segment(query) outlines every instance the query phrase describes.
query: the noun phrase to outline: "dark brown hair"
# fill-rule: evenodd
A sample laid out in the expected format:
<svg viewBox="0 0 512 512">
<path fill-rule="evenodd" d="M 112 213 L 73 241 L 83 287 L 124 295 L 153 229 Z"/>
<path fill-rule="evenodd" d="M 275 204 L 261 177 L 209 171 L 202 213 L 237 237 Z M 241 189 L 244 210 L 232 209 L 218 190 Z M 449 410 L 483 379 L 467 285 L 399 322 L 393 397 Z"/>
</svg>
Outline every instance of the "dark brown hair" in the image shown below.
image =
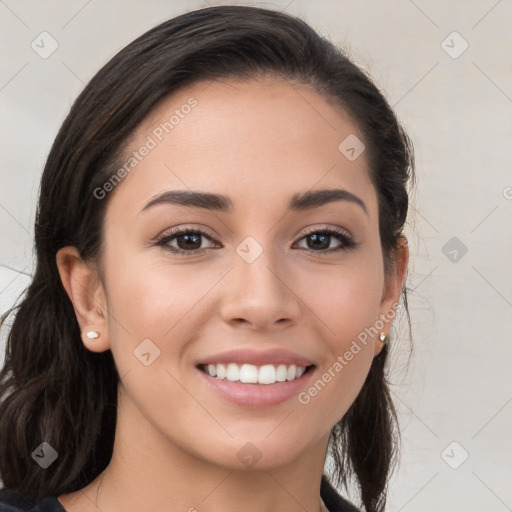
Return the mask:
<svg viewBox="0 0 512 512">
<path fill-rule="evenodd" d="M 4 367 L 0 374 L 0 474 L 5 487 L 22 491 L 37 498 L 71 492 L 87 486 L 109 463 L 112 453 L 116 419 L 118 375 L 111 352 L 94 353 L 85 349 L 70 299 L 62 286 L 56 263 L 56 251 L 69 244 L 78 248 L 83 259 L 95 260 L 101 247 L 103 219 L 108 199 L 100 200 L 94 194 L 113 174 L 136 127 L 163 98 L 197 81 L 231 77 L 248 78 L 266 74 L 309 85 L 319 93 L 333 100 L 353 118 L 364 137 L 371 178 L 378 194 L 380 234 L 385 272 L 389 272 L 408 210 L 407 184 L 414 177 L 412 146 L 389 105 L 370 78 L 341 51 L 297 17 L 255 7 L 221 6 L 194 11 L 159 24 L 124 48 L 97 73 L 75 101 L 52 146 L 42 176 L 35 230 L 37 266 L 31 283 L 19 303 L 2 318 L 3 324 L 10 313 L 16 313 L 8 336 Z M 386 380 L 386 359 L 389 351 L 386 345 L 373 363 L 362 389 L 347 413 L 333 429 L 331 439 L 336 466 L 334 477 L 340 484 L 355 475 L 366 511 L 384 510 L 387 483 L 396 449 L 396 417 Z M 31 453 L 44 440 L 58 452 L 58 462 L 43 470 L 32 460 Z M 401 291 L 407 311 L 406 288 Z"/>
</svg>

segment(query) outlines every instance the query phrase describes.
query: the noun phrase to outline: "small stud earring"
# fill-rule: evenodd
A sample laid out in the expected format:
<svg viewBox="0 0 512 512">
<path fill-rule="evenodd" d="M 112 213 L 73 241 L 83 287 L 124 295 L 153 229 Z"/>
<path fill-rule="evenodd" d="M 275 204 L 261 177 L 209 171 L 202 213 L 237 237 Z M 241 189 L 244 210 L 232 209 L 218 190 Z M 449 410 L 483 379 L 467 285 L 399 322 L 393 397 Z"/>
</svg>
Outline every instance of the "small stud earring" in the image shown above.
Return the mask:
<svg viewBox="0 0 512 512">
<path fill-rule="evenodd" d="M 88 332 L 87 333 L 87 338 L 91 340 L 95 340 L 95 339 L 99 338 L 99 333 L 95 331 L 90 331 Z"/>
<path fill-rule="evenodd" d="M 386 343 L 387 339 L 387 336 L 383 333 L 381 333 L 379 337 L 379 338 L 382 343 Z"/>
</svg>

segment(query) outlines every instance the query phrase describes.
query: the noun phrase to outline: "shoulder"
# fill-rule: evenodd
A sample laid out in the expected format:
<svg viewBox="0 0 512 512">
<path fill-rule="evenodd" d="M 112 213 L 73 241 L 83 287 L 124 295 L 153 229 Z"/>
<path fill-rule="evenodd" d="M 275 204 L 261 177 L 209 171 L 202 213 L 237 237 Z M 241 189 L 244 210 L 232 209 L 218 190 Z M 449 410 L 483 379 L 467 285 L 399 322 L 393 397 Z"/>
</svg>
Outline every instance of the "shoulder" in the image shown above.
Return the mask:
<svg viewBox="0 0 512 512">
<path fill-rule="evenodd" d="M 325 475 L 323 475 L 321 482 L 321 491 L 320 491 L 322 499 L 330 512 L 361 512 L 357 508 L 340 496 L 331 484 L 330 484 Z"/>
<path fill-rule="evenodd" d="M 7 489 L 0 489 L 0 512 L 66 512 L 58 500 L 54 497 L 46 497 L 39 501 L 36 501 L 24 494 L 19 492 Z"/>
</svg>

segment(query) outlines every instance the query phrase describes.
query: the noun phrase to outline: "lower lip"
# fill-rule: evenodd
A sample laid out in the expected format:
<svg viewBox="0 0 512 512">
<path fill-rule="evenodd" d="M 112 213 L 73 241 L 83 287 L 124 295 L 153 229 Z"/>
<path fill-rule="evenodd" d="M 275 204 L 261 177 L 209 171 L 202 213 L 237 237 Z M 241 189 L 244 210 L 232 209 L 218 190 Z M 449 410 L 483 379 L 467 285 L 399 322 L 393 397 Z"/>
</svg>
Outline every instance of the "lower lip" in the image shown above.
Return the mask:
<svg viewBox="0 0 512 512">
<path fill-rule="evenodd" d="M 218 379 L 198 369 L 197 370 L 209 387 L 221 396 L 230 402 L 243 407 L 262 408 L 276 406 L 285 402 L 298 395 L 314 372 L 314 367 L 297 379 L 291 381 L 277 382 L 273 384 L 256 384 L 242 383 L 238 381 L 230 381 L 226 379 Z"/>
</svg>

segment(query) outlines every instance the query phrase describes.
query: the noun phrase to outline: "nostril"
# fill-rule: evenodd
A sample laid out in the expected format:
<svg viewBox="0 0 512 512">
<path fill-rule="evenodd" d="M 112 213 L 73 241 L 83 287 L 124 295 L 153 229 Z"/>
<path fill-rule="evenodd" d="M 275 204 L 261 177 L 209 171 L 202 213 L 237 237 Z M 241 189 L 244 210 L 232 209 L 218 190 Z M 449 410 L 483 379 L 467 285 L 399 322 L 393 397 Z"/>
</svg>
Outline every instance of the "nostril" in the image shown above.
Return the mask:
<svg viewBox="0 0 512 512">
<path fill-rule="evenodd" d="M 242 318 L 234 318 L 233 321 L 233 323 L 240 324 L 249 323 L 246 319 Z"/>
</svg>

